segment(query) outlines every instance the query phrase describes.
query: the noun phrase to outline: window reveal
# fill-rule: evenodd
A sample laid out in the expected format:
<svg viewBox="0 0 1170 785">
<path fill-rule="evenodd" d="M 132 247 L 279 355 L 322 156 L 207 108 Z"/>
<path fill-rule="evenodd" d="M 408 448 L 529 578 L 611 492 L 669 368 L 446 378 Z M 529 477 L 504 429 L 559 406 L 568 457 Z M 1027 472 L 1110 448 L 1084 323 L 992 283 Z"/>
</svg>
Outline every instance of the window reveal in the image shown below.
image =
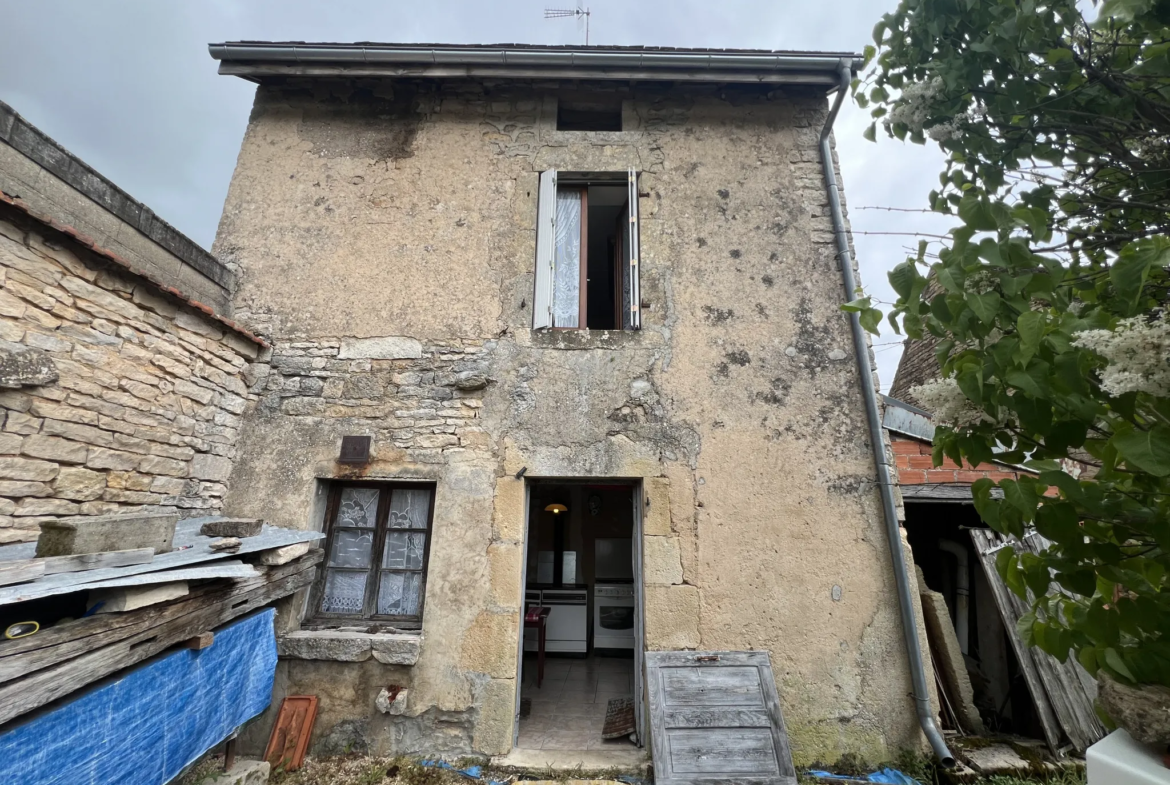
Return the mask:
<svg viewBox="0 0 1170 785">
<path fill-rule="evenodd" d="M 636 171 L 628 171 L 625 184 L 611 176 L 573 176 L 553 170 L 541 173 L 538 201 L 534 311 L 533 328 L 578 329 L 638 329 L 640 325 L 639 279 L 638 180 Z"/>
<path fill-rule="evenodd" d="M 433 504 L 433 488 L 413 485 L 339 485 L 333 489 L 330 500 L 326 563 L 319 593 L 318 611 L 322 617 L 380 619 L 411 623 L 421 622 Z"/>
</svg>

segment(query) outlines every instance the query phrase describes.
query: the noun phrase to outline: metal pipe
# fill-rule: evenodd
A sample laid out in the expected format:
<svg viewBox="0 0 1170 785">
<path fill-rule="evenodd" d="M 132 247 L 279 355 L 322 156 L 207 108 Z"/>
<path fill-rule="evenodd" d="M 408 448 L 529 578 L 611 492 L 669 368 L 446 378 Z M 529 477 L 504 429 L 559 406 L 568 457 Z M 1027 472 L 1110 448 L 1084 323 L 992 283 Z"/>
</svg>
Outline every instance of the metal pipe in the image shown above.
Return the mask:
<svg viewBox="0 0 1170 785">
<path fill-rule="evenodd" d="M 937 724 L 930 705 L 930 693 L 918 634 L 909 574 L 906 567 L 905 558 L 889 466 L 887 462 L 868 344 L 857 313 L 848 314 L 864 402 L 869 435 L 874 457 L 898 596 L 905 643 L 909 661 L 914 702 L 920 726 L 941 765 L 949 769 L 955 765 L 955 760 L 947 745 Z M 849 60 L 841 58 L 837 70 L 839 84 L 836 97 L 820 135 L 819 144 L 823 171 L 844 287 L 846 302 L 856 299 L 856 284 L 830 142 L 832 126 L 851 84 L 852 74 Z"/>
<path fill-rule="evenodd" d="M 956 615 L 954 624 L 956 629 L 956 636 L 962 654 L 967 655 L 969 650 L 969 597 L 970 593 L 968 551 L 964 546 L 951 540 L 939 540 L 938 546 L 941 550 L 954 556 L 957 562 L 957 571 L 955 609 Z"/>
</svg>

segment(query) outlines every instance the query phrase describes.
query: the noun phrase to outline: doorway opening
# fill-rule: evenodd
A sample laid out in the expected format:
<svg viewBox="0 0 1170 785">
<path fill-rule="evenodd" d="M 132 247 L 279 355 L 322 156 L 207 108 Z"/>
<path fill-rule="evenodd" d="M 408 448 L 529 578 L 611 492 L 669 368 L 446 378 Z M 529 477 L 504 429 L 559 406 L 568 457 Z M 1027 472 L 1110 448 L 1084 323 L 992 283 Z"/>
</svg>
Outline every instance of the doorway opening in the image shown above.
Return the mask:
<svg viewBox="0 0 1170 785">
<path fill-rule="evenodd" d="M 520 689 L 518 693 L 514 746 L 520 750 L 630 754 L 640 754 L 642 649 L 641 566 L 641 486 L 637 481 L 609 480 L 532 480 L 528 483 L 525 549 L 525 616 L 520 646 Z"/>
</svg>

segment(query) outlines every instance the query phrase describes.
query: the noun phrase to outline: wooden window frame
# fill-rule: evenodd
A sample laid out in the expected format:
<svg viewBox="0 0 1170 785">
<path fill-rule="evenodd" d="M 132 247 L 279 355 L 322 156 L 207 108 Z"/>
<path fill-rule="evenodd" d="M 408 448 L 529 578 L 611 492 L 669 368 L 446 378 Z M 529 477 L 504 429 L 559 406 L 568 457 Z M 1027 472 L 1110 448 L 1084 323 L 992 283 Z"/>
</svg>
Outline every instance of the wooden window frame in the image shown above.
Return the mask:
<svg viewBox="0 0 1170 785">
<path fill-rule="evenodd" d="M 337 482 L 331 484 L 324 528 L 325 538 L 325 556 L 310 595 L 311 624 L 322 626 L 343 626 L 356 623 L 383 623 L 403 629 L 420 629 L 424 618 L 426 589 L 432 540 L 436 490 L 435 484 L 422 482 Z M 335 525 L 343 491 L 350 488 L 370 488 L 379 492 L 370 565 L 365 571 L 368 576 L 362 614 L 327 613 L 321 610 L 328 571 L 334 569 L 350 572 L 363 572 L 358 568 L 333 568 L 329 566 L 335 543 L 335 534 L 338 529 L 351 529 Z M 385 615 L 376 613 L 381 576 L 385 572 L 420 572 L 418 613 L 414 615 Z M 426 536 L 421 569 L 417 570 L 383 568 L 382 562 L 387 534 L 391 531 L 425 532 Z M 390 529 L 389 516 L 392 493 L 399 489 L 429 490 L 430 498 L 425 529 Z"/>
</svg>

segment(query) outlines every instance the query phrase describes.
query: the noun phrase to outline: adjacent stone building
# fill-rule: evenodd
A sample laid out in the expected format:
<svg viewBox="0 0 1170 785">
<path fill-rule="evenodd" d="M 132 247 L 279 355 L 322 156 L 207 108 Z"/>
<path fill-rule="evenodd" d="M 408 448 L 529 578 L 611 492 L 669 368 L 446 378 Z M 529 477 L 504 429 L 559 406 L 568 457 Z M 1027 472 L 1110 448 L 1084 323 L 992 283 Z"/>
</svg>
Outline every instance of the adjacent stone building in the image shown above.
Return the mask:
<svg viewBox="0 0 1170 785">
<path fill-rule="evenodd" d="M 754 52 L 558 47 L 242 44 L 212 45 L 221 71 L 259 84 L 213 251 L 239 274 L 233 312 L 273 343 L 272 363 L 252 380 L 226 503 L 229 512 L 330 532 L 323 583 L 290 608 L 277 693 L 319 695 L 314 749 L 501 754 L 514 747 L 523 597 L 586 569 L 538 559 L 536 529 L 566 506 L 571 528 L 597 514 L 605 487 L 633 489 L 636 650 L 768 650 L 797 763 L 835 759 L 846 752 L 877 761 L 921 744 L 858 375 L 845 315 L 818 145 L 840 56 Z M 255 744 L 266 737 L 271 718 L 254 731 Z"/>
<path fill-rule="evenodd" d="M 184 292 L 191 292 L 222 309 L 233 276 L 224 266 L 0 103 L 0 536 L 0 542 L 35 540 L 44 519 L 112 513 L 129 506 L 176 510 L 186 517 L 221 509 L 235 455 L 237 438 L 248 399 L 246 378 L 267 344 Z"/>
</svg>

